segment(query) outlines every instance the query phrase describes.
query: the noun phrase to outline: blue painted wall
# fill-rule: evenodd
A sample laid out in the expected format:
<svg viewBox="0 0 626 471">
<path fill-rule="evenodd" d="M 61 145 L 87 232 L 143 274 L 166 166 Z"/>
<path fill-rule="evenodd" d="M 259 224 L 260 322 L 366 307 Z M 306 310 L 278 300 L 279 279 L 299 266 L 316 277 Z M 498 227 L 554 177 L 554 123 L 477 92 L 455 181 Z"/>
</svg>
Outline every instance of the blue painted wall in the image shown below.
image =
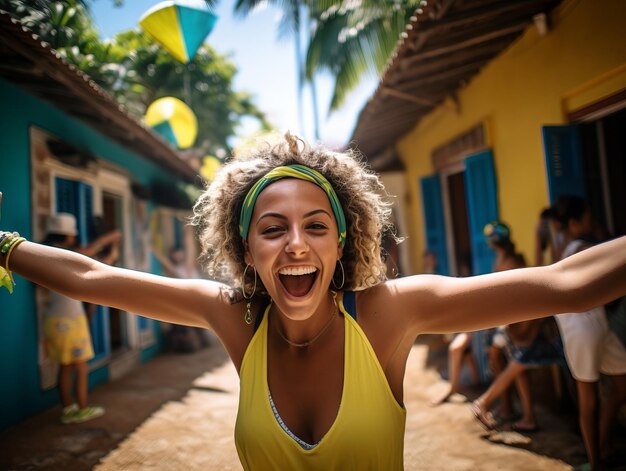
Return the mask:
<svg viewBox="0 0 626 471">
<path fill-rule="evenodd" d="M 1 230 L 16 230 L 25 237 L 32 238 L 31 219 L 30 143 L 29 128 L 35 126 L 44 129 L 78 148 L 83 149 L 128 170 L 137 182 L 146 185 L 155 180 L 176 183 L 171 173 L 112 141 L 69 115 L 26 93 L 11 83 L 0 79 L 0 186 L 0 190 L 4 195 L 0 225 Z M 36 318 L 34 285 L 16 275 L 16 288 L 12 296 L 0 289 L 0 415 L 0 430 L 59 402 L 56 390 L 42 391 L 39 383 Z M 91 372 L 90 386 L 107 381 L 108 372 L 106 367 Z M 146 349 L 141 356 L 143 362 L 157 354 L 158 346 Z M 160 339 L 159 324 L 155 323 L 155 335 Z"/>
</svg>

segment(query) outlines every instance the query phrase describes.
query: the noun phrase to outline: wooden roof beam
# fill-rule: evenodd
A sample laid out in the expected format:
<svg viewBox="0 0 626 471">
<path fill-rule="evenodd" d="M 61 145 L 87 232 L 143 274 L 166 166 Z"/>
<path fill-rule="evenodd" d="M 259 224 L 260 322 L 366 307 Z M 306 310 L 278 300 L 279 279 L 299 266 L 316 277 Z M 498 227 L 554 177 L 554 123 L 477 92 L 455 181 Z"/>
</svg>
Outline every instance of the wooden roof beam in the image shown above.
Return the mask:
<svg viewBox="0 0 626 471">
<path fill-rule="evenodd" d="M 403 69 L 411 72 L 411 74 L 416 73 L 422 73 L 427 72 L 441 68 L 449 67 L 451 63 L 463 61 L 468 56 L 468 51 L 464 50 L 459 50 L 443 57 L 438 56 L 431 58 L 433 60 L 424 60 L 425 58 L 418 53 L 414 55 L 402 59 Z M 502 50 L 502 45 L 500 41 L 494 41 L 478 46 L 472 50 L 472 55 L 483 55 L 494 54 Z"/>
<path fill-rule="evenodd" d="M 387 110 L 374 116 L 369 117 L 365 121 L 366 124 L 371 122 L 378 126 L 383 122 L 387 123 L 391 122 L 395 123 L 401 121 L 406 118 L 406 120 L 416 115 L 428 113 L 431 109 L 422 109 L 405 106 L 398 109 L 398 108 L 391 110 Z"/>
<path fill-rule="evenodd" d="M 414 89 L 418 89 L 430 84 L 447 81 L 448 82 L 453 82 L 466 77 L 477 71 L 485 65 L 485 61 L 478 61 L 466 65 L 446 70 L 440 73 L 434 74 L 430 74 L 424 77 L 407 82 L 397 84 L 397 87 L 401 89 L 401 91 L 409 92 Z"/>
<path fill-rule="evenodd" d="M 480 44 L 500 38 L 519 33 L 528 27 L 529 21 L 525 21 L 507 27 L 494 30 L 484 34 L 473 37 L 472 38 L 442 47 L 436 48 L 417 54 L 421 59 L 435 57 L 461 50 L 476 45 Z"/>
<path fill-rule="evenodd" d="M 384 86 L 381 90 L 383 94 L 404 100 L 418 105 L 424 107 L 430 107 L 434 106 L 434 102 L 428 99 L 424 98 L 408 93 Z"/>
<path fill-rule="evenodd" d="M 435 5 L 429 16 L 431 20 L 435 20 L 438 21 L 445 16 L 457 0 L 442 0 L 435 3 Z"/>
<path fill-rule="evenodd" d="M 549 0 L 518 0 L 503 2 L 497 7 L 490 5 L 480 7 L 455 13 L 445 18 L 434 21 L 425 22 L 418 26 L 418 32 L 440 32 L 447 29 L 457 28 L 462 29 L 469 23 L 483 23 L 495 17 L 504 16 L 509 18 L 516 17 L 532 18 L 534 14 L 545 11 L 550 8 L 551 4 L 556 2 Z"/>
</svg>

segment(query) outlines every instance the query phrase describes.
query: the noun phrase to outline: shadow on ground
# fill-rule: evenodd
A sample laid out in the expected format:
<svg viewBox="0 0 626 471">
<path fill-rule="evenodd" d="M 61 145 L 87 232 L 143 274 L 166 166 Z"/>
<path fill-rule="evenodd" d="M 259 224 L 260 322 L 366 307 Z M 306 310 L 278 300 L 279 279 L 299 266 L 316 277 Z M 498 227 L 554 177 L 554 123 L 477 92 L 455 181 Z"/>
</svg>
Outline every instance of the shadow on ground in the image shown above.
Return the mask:
<svg viewBox="0 0 626 471">
<path fill-rule="evenodd" d="M 523 449 L 535 454 L 555 459 L 576 467 L 585 463 L 587 459 L 578 424 L 575 385 L 568 371 L 559 370 L 560 392 L 555 390 L 553 372 L 548 368 L 538 368 L 530 372 L 533 395 L 535 402 L 535 409 L 539 430 L 535 432 L 521 434 L 512 430 L 510 422 L 501 423 L 496 431 L 490 432 L 486 431 L 479 436 L 484 439 L 492 442 L 496 446 L 514 447 Z M 423 335 L 416 343 L 428 347 L 424 368 L 436 371 L 441 377 L 447 379 L 447 343 L 442 335 Z M 612 442 L 615 448 L 615 461 L 609 469 L 626 471 L 626 423 L 618 421 L 612 436 Z M 469 401 L 474 401 L 489 385 L 471 386 L 468 375 L 462 377 L 465 383 L 460 395 L 454 398 L 459 402 L 465 402 L 463 396 Z M 518 399 L 514 393 L 515 410 L 520 411 Z"/>
<path fill-rule="evenodd" d="M 229 360 L 223 348 L 214 340 L 211 346 L 195 353 L 187 354 L 166 353 L 134 370 L 122 379 L 98 386 L 90 393 L 90 403 L 103 405 L 107 411 L 103 417 L 82 424 L 62 425 L 59 421 L 61 410 L 59 405 L 46 411 L 0 433 L 0 469 L 15 470 L 34 470 L 38 469 L 72 471 L 91 470 L 105 456 L 132 433 L 145 421 L 166 403 L 181 400 L 193 386 L 194 381 L 204 373 L 220 367 Z"/>
</svg>

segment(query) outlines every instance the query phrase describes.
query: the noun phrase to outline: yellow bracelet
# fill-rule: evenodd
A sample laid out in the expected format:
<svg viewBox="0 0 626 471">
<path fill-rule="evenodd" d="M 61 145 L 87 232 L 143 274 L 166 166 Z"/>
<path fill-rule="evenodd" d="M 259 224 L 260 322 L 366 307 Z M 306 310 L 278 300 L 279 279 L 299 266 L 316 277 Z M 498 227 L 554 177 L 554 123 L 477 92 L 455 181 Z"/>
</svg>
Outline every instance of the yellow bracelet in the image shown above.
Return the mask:
<svg viewBox="0 0 626 471">
<path fill-rule="evenodd" d="M 6 255 L 5 262 L 5 269 L 8 274 L 10 279 L 13 284 L 15 284 L 12 274 L 9 267 L 9 260 L 12 253 L 16 246 L 27 240 L 23 237 L 19 237 L 14 240 L 11 244 Z"/>
</svg>

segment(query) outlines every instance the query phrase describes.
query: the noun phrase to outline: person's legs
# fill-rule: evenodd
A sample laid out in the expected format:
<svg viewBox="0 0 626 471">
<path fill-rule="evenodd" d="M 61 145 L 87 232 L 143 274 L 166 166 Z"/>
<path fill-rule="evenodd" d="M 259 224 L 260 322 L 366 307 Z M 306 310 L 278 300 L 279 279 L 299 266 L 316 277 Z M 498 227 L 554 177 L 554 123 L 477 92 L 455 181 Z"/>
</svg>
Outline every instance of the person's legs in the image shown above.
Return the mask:
<svg viewBox="0 0 626 471">
<path fill-rule="evenodd" d="M 502 348 L 491 344 L 488 349 L 489 364 L 493 374 L 494 378 L 498 377 L 506 367 L 506 362 Z M 501 419 L 507 419 L 513 415 L 513 410 L 510 390 L 506 389 L 503 393 L 500 399 L 499 414 Z"/>
<path fill-rule="evenodd" d="M 517 389 L 521 404 L 523 415 L 521 419 L 513 424 L 514 429 L 521 432 L 528 431 L 533 431 L 537 426 L 534 414 L 534 408 L 529 376 L 527 370 L 523 370 L 515 379 Z"/>
<path fill-rule="evenodd" d="M 487 428 L 492 428 L 496 425 L 493 416 L 488 410 L 495 399 L 501 396 L 504 391 L 506 391 L 520 373 L 524 371 L 525 367 L 519 363 L 515 362 L 510 362 L 504 370 L 494 381 L 487 390 L 478 398 L 472 403 L 472 410 L 479 421 Z"/>
<path fill-rule="evenodd" d="M 473 337 L 471 333 L 460 333 L 454 338 L 449 347 L 448 357 L 449 369 L 449 381 L 451 385 L 452 392 L 458 392 L 461 386 L 460 382 L 461 370 L 466 351 L 471 345 L 472 337 Z"/>
<path fill-rule="evenodd" d="M 74 366 L 75 365 L 71 364 L 66 365 L 59 365 L 58 386 L 61 403 L 64 408 L 73 405 L 72 384 Z"/>
<path fill-rule="evenodd" d="M 471 346 L 472 337 L 472 333 L 460 333 L 455 336 L 448 347 L 448 363 L 449 385 L 442 393 L 431 400 L 431 405 L 438 405 L 446 401 L 451 394 L 460 390 L 460 375 L 464 357 L 466 352 L 466 349 Z"/>
<path fill-rule="evenodd" d="M 76 385 L 76 393 L 78 406 L 72 414 L 63 421 L 66 423 L 80 423 L 102 416 L 105 412 L 104 408 L 100 406 L 92 406 L 88 405 L 88 366 L 87 361 L 81 361 L 74 364 L 77 372 Z"/>
<path fill-rule="evenodd" d="M 477 387 L 480 383 L 480 376 L 477 362 L 474 354 L 471 349 L 465 349 L 464 356 L 462 362 L 467 364 L 470 371 L 470 373 L 472 380 L 472 384 Z"/>
<path fill-rule="evenodd" d="M 606 327 L 606 333 L 603 343 L 600 371 L 605 374 L 607 379 L 607 394 L 602 397 L 600 409 L 599 439 L 600 451 L 602 458 L 607 457 L 611 454 L 610 441 L 610 432 L 614 421 L 617 416 L 620 405 L 626 403 L 626 348 L 614 331 L 609 330 L 607 320 Z"/>
<path fill-rule="evenodd" d="M 82 409 L 88 406 L 88 366 L 86 361 L 82 361 L 75 364 L 76 372 L 77 372 L 76 379 L 76 394 L 78 406 Z"/>
<path fill-rule="evenodd" d="M 610 383 L 610 389 L 607 396 L 600 409 L 599 445 L 600 449 L 600 453 L 603 458 L 608 457 L 611 451 L 610 440 L 611 428 L 617 415 L 619 406 L 626 401 L 626 375 L 608 376 Z"/>
<path fill-rule="evenodd" d="M 576 381 L 577 385 L 579 408 L 579 423 L 585 447 L 589 461 L 593 469 L 600 465 L 599 446 L 598 442 L 597 401 L 597 382 L 590 382 Z"/>
</svg>

